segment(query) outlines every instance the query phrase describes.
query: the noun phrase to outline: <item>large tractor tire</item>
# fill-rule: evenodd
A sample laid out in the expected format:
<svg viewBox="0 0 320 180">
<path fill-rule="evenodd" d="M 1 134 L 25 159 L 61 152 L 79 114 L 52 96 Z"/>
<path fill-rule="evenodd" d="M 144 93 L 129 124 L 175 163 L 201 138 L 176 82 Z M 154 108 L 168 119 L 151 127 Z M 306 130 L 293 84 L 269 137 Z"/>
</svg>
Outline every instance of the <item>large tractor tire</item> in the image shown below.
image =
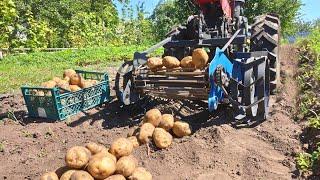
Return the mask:
<svg viewBox="0 0 320 180">
<path fill-rule="evenodd" d="M 270 91 L 273 95 L 280 81 L 280 60 L 279 56 L 280 42 L 280 29 L 281 29 L 279 16 L 275 14 L 265 14 L 267 15 L 262 15 L 255 18 L 255 22 L 251 27 L 251 51 L 260 51 L 267 50 L 270 52 L 268 57 L 270 61 L 269 63 L 270 67 Z"/>
</svg>

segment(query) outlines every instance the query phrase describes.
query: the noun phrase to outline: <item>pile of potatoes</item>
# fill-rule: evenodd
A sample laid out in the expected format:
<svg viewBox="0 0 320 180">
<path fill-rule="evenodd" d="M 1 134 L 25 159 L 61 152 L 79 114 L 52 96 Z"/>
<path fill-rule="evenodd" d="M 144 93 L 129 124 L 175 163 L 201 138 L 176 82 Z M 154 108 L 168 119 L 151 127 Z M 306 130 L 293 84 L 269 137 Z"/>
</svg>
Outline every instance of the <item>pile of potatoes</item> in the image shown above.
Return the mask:
<svg viewBox="0 0 320 180">
<path fill-rule="evenodd" d="M 198 48 L 193 51 L 192 56 L 188 56 L 183 58 L 184 59 L 179 60 L 175 57 L 170 56 L 166 56 L 163 58 L 156 57 L 152 57 L 147 60 L 147 65 L 151 70 L 155 72 L 164 67 L 168 69 L 182 68 L 197 69 L 202 69 L 206 67 L 208 63 L 209 59 L 209 56 L 206 51 L 202 48 Z"/>
<path fill-rule="evenodd" d="M 142 167 L 138 167 L 138 161 L 132 154 L 134 148 L 134 144 L 127 138 L 121 138 L 117 139 L 111 144 L 110 149 L 108 149 L 104 146 L 93 142 L 89 143 L 84 146 L 75 146 L 69 149 L 68 150 L 65 156 L 65 163 L 68 168 L 60 177 L 54 172 L 47 172 L 41 176 L 40 180 L 92 180 L 96 179 L 101 180 L 127 180 L 125 179 L 134 180 L 152 180 L 152 175 L 146 169 Z"/>
<path fill-rule="evenodd" d="M 143 123 L 140 128 L 131 133 L 128 134 L 128 139 L 132 141 L 135 146 L 139 146 L 141 144 L 147 144 L 152 139 L 154 143 L 158 148 L 163 149 L 168 148 L 172 143 L 173 135 L 179 138 L 191 135 L 191 129 L 188 123 L 175 119 L 173 115 L 169 114 L 161 114 L 160 110 L 156 109 L 152 109 L 147 111 L 144 117 Z"/>
<path fill-rule="evenodd" d="M 66 92 L 64 90 L 74 92 L 81 90 L 81 89 L 90 87 L 95 85 L 99 83 L 99 81 L 95 80 L 86 80 L 79 74 L 77 74 L 75 70 L 71 69 L 66 69 L 63 74 L 63 78 L 55 77 L 51 80 L 43 83 L 42 82 L 41 87 L 47 88 L 51 88 L 58 87 L 62 89 L 62 93 L 63 92 Z"/>
</svg>

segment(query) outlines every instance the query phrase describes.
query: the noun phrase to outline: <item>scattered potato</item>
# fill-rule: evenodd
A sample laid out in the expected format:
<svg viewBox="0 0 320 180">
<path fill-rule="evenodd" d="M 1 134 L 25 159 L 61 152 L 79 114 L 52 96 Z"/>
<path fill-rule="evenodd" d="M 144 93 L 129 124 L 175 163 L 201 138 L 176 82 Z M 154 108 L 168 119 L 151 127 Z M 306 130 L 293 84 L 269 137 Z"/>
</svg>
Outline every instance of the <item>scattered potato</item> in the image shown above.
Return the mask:
<svg viewBox="0 0 320 180">
<path fill-rule="evenodd" d="M 88 164 L 87 168 L 89 173 L 95 178 L 99 179 L 103 179 L 108 177 L 112 175 L 116 170 L 116 164 L 113 159 L 109 158 L 111 157 L 104 156 L 100 158 L 91 158 Z"/>
<path fill-rule="evenodd" d="M 68 69 L 64 71 L 63 76 L 64 78 L 69 77 L 70 79 L 72 75 L 76 74 L 76 71 L 72 69 Z"/>
<path fill-rule="evenodd" d="M 123 175 L 117 174 L 118 175 L 114 175 L 107 177 L 109 178 L 103 179 L 106 180 L 126 180 L 126 179 Z"/>
<path fill-rule="evenodd" d="M 81 90 L 81 88 L 79 86 L 75 85 L 71 85 L 69 86 L 71 91 L 74 92 Z"/>
<path fill-rule="evenodd" d="M 163 58 L 163 64 L 166 68 L 170 69 L 180 67 L 180 61 L 176 58 L 171 56 L 167 56 Z"/>
<path fill-rule="evenodd" d="M 163 60 L 160 58 L 156 57 L 152 57 L 148 59 L 147 62 L 147 66 L 151 69 L 157 69 L 162 67 L 163 65 Z"/>
<path fill-rule="evenodd" d="M 141 167 L 138 167 L 138 169 L 137 167 L 131 176 L 129 176 L 129 180 L 152 180 L 152 176 L 150 172 L 148 172 L 145 168 Z"/>
<path fill-rule="evenodd" d="M 58 84 L 61 80 L 61 78 L 57 77 L 53 77 L 52 81 L 53 80 L 54 81 Z"/>
<path fill-rule="evenodd" d="M 148 111 L 147 111 L 144 117 L 144 121 L 149 123 L 153 124 L 153 126 L 157 127 L 161 121 L 162 116 L 160 111 L 157 109 L 152 109 Z"/>
<path fill-rule="evenodd" d="M 90 142 L 86 144 L 85 147 L 90 151 L 92 155 L 96 154 L 102 151 L 105 147 L 103 145 L 92 142 Z"/>
<path fill-rule="evenodd" d="M 129 156 L 124 156 L 119 159 L 116 164 L 116 173 L 120 174 L 126 177 L 130 176 L 134 171 L 137 165 L 137 160 L 131 155 Z"/>
<path fill-rule="evenodd" d="M 160 122 L 159 127 L 165 129 L 167 131 L 171 130 L 174 124 L 174 119 L 173 115 L 169 114 L 164 114 L 163 113 L 162 118 Z"/>
<path fill-rule="evenodd" d="M 188 56 L 184 58 L 181 60 L 181 67 L 186 68 L 195 68 L 195 66 L 192 61 L 192 56 Z"/>
<path fill-rule="evenodd" d="M 54 172 L 48 172 L 44 174 L 40 177 L 40 180 L 59 180 L 59 179 L 56 173 Z"/>
<path fill-rule="evenodd" d="M 70 180 L 73 173 L 77 171 L 75 170 L 69 170 L 65 172 L 64 172 L 60 178 L 60 180 Z"/>
<path fill-rule="evenodd" d="M 138 146 L 140 145 L 136 136 L 132 136 L 127 138 L 129 140 L 130 140 L 133 145 L 134 148 L 140 147 Z"/>
<path fill-rule="evenodd" d="M 195 49 L 192 54 L 192 61 L 196 68 L 199 69 L 204 69 L 202 68 L 206 67 L 207 63 L 208 63 L 209 57 L 207 53 L 204 49 L 200 48 L 196 49 Z"/>
<path fill-rule="evenodd" d="M 73 74 L 70 78 L 70 85 L 76 85 L 81 86 L 82 77 L 78 74 Z"/>
<path fill-rule="evenodd" d="M 153 135 L 153 139 L 155 143 L 155 145 L 159 148 L 163 149 L 169 147 L 171 145 L 172 141 L 173 138 L 171 134 L 164 129 L 160 128 L 155 128 Z"/>
<path fill-rule="evenodd" d="M 149 123 L 145 123 L 141 126 L 140 131 L 138 137 L 139 141 L 143 144 L 147 143 L 148 141 L 149 143 L 149 138 L 152 137 L 153 133 L 155 128 L 153 124 Z"/>
<path fill-rule="evenodd" d="M 65 158 L 66 165 L 71 168 L 79 169 L 83 167 L 87 164 L 89 160 L 91 155 L 90 151 L 86 148 L 81 146 L 75 146 L 71 148 L 67 151 Z"/>
<path fill-rule="evenodd" d="M 79 171 L 75 171 L 71 176 L 70 180 L 94 180 L 94 179 L 88 172 L 81 170 L 77 170 Z"/>
<path fill-rule="evenodd" d="M 47 88 L 54 88 L 57 84 L 55 81 L 51 80 L 46 82 L 45 82 L 41 84 L 42 87 Z"/>
<path fill-rule="evenodd" d="M 111 145 L 109 152 L 117 157 L 117 159 L 118 159 L 123 156 L 127 156 L 131 154 L 133 150 L 133 145 L 131 141 L 125 138 L 118 138 L 118 139 L 114 141 Z"/>
<path fill-rule="evenodd" d="M 191 134 L 191 129 L 188 123 L 181 121 L 176 121 L 174 124 L 174 125 L 172 129 L 174 133 L 177 137 L 182 137 L 187 136 Z"/>
</svg>

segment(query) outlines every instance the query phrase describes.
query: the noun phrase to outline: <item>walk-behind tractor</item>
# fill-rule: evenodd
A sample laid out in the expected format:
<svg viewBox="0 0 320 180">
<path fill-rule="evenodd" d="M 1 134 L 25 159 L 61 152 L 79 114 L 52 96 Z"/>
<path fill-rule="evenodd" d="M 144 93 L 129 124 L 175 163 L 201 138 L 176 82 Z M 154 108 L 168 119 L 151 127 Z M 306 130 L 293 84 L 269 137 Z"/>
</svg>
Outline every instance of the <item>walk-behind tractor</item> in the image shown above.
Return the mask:
<svg viewBox="0 0 320 180">
<path fill-rule="evenodd" d="M 189 17 L 186 26 L 181 26 L 168 33 L 167 38 L 142 53 L 136 52 L 134 55 L 134 60 L 125 62 L 119 69 L 116 77 L 115 88 L 119 101 L 126 105 L 138 103 L 141 98 L 147 96 L 152 96 L 170 99 L 189 100 L 197 101 L 199 100 L 208 102 L 208 109 L 211 113 L 216 110 L 220 104 L 225 104 L 233 109 L 235 119 L 249 121 L 260 121 L 266 119 L 268 114 L 269 102 L 269 97 L 275 89 L 279 78 L 280 65 L 278 56 L 280 23 L 278 15 L 272 14 L 268 14 L 256 17 L 254 23 L 249 27 L 247 18 L 244 15 L 244 0 L 198 0 L 191 3 L 195 6 L 199 8 L 199 13 Z M 180 60 L 185 57 L 191 55 L 196 48 L 202 48 L 206 50 L 209 56 L 209 62 L 206 67 L 201 69 L 179 68 L 170 69 L 166 68 L 161 68 L 156 71 L 151 70 L 147 65 L 147 61 L 151 53 L 161 47 L 165 48 L 163 56 L 173 56 Z"/>
</svg>

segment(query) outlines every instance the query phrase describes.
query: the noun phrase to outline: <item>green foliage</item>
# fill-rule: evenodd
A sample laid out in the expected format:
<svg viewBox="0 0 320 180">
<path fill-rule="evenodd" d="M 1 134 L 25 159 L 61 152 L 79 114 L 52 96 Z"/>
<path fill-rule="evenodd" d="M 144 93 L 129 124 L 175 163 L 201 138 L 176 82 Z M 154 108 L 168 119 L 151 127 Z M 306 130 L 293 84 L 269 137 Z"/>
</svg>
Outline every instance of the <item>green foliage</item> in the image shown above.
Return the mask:
<svg viewBox="0 0 320 180">
<path fill-rule="evenodd" d="M 17 11 L 16 11 L 14 2 L 12 1 L 14 0 L 1 0 L 0 3 L 0 8 L 1 6 L 0 13 L 0 47 L 3 47 L 8 48 L 9 46 L 9 38 L 13 32 L 14 28 L 13 23 L 14 25 L 15 21 L 18 17 Z"/>
<path fill-rule="evenodd" d="M 274 1 L 266 0 L 252 0 L 246 1 L 245 8 L 245 15 L 249 18 L 249 22 L 253 24 L 253 19 L 259 15 L 270 13 L 275 13 L 279 15 L 282 23 L 281 27 L 284 35 L 290 35 L 294 34 L 297 30 L 294 26 L 294 23 L 299 14 L 298 12 L 302 4 L 300 0 L 272 0 Z M 190 1 L 180 0 L 169 0 L 157 5 L 157 6 L 151 17 L 154 22 L 154 27 L 158 38 L 163 38 L 165 34 L 169 32 L 174 26 L 181 24 L 185 24 L 188 16 L 197 13 L 197 8 L 192 5 Z"/>
<path fill-rule="evenodd" d="M 318 117 L 314 117 L 316 118 L 311 118 L 308 120 L 309 124 L 310 127 L 315 128 L 320 130 L 320 118 Z"/>
<path fill-rule="evenodd" d="M 145 50 L 148 46 L 122 46 L 118 47 L 110 46 L 109 47 L 87 48 L 76 50 L 70 50 L 55 52 L 35 52 L 27 54 L 13 55 L 6 56 L 0 63 L 0 93 L 5 93 L 17 90 L 23 85 L 27 84 L 30 85 L 38 85 L 43 82 L 50 80 L 53 76 L 59 76 L 61 77 L 63 70 L 68 68 L 79 69 L 105 71 L 110 66 L 118 67 L 122 61 L 126 59 L 129 60 L 133 58 L 133 52 Z"/>
<path fill-rule="evenodd" d="M 296 158 L 296 161 L 298 169 L 302 170 L 304 172 L 308 171 L 312 167 L 311 156 L 310 154 L 306 153 L 299 153 Z"/>
<path fill-rule="evenodd" d="M 281 24 L 282 32 L 285 35 L 294 35 L 297 30 L 295 26 L 294 25 L 295 21 L 299 15 L 299 10 L 302 5 L 302 1 L 300 0 L 272 0 L 274 1 L 266 0 L 249 0 L 251 1 L 246 1 L 246 6 L 245 13 L 248 18 L 249 18 L 249 22 L 253 22 L 251 21 L 258 15 L 268 13 L 274 13 L 279 15 L 281 20 Z"/>
</svg>

